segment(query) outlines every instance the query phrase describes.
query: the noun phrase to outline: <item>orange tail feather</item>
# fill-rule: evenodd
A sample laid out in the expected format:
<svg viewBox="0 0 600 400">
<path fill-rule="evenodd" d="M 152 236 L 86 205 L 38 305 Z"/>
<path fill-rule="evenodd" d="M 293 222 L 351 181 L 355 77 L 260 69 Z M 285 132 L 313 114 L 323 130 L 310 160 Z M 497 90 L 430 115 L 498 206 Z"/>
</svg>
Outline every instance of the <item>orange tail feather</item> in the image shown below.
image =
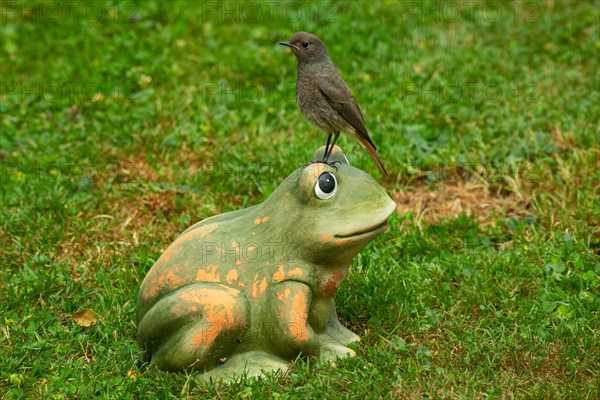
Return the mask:
<svg viewBox="0 0 600 400">
<path fill-rule="evenodd" d="M 374 144 L 371 143 L 365 140 L 360 140 L 361 144 L 365 147 L 370 156 L 376 164 L 378 168 L 382 173 L 385 177 L 389 176 L 381 160 L 380 159 Z"/>
</svg>

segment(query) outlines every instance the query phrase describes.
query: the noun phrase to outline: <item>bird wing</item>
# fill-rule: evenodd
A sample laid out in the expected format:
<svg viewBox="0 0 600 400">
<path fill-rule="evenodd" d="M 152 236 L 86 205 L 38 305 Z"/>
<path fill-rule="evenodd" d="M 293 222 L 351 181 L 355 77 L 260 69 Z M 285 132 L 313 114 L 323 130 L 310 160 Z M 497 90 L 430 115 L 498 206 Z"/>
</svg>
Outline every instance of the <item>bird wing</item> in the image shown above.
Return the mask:
<svg viewBox="0 0 600 400">
<path fill-rule="evenodd" d="M 341 77 L 336 74 L 317 74 L 317 81 L 319 90 L 327 100 L 331 107 L 335 110 L 356 130 L 360 143 L 364 146 L 371 157 L 376 163 L 381 172 L 386 176 L 388 175 L 386 170 L 377 153 L 377 149 L 369 135 L 364 120 L 364 118 L 356 100 L 352 95 L 349 88 Z"/>
<path fill-rule="evenodd" d="M 356 100 L 352 95 L 344 80 L 338 74 L 332 75 L 319 74 L 317 79 L 320 92 L 328 101 L 332 108 L 338 112 L 357 132 L 359 135 L 376 148 L 368 133 L 361 110 Z"/>
</svg>

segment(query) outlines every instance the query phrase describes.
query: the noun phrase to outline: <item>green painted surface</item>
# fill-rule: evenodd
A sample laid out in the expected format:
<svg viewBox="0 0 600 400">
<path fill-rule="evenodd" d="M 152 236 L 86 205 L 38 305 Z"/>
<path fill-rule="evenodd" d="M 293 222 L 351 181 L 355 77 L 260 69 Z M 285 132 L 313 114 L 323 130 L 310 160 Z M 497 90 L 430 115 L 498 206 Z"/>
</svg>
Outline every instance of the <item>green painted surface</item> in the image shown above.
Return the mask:
<svg viewBox="0 0 600 400">
<path fill-rule="evenodd" d="M 337 319 L 334 297 L 355 255 L 368 243 L 387 228 L 386 220 L 395 209 L 395 204 L 380 185 L 366 173 L 349 165 L 340 149 L 336 148 L 330 160 L 333 165 L 313 163 L 296 170 L 261 204 L 203 220 L 184 231 L 156 262 L 143 281 L 137 303 L 138 339 L 154 364 L 165 370 L 194 369 L 203 379 L 241 375 L 259 375 L 262 371 L 285 371 L 290 362 L 300 354 L 332 358 L 355 354 L 347 345 L 359 340 L 358 336 L 343 326 Z M 323 152 L 321 148 L 312 159 L 318 159 Z"/>
</svg>

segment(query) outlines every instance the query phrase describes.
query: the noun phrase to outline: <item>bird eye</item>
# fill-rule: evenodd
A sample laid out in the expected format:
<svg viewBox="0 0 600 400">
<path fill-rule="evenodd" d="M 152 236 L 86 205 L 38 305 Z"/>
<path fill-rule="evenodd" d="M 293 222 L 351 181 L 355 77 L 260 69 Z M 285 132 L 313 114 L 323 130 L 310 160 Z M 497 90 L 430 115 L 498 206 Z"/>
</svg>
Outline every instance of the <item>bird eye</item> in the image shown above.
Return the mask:
<svg viewBox="0 0 600 400">
<path fill-rule="evenodd" d="M 323 172 L 319 177 L 315 186 L 315 193 L 317 197 L 322 200 L 328 199 L 334 196 L 337 190 L 337 181 L 334 175 L 328 172 Z"/>
<path fill-rule="evenodd" d="M 307 48 L 309 45 L 309 43 L 307 42 L 303 42 L 302 44 L 303 48 Z"/>
</svg>

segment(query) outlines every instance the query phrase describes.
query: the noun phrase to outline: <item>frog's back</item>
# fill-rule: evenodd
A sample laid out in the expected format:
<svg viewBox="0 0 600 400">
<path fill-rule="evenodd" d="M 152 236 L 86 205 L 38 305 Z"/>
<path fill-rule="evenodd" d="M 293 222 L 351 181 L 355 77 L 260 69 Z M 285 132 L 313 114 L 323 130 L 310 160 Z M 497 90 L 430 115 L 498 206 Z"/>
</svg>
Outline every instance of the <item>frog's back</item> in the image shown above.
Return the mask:
<svg viewBox="0 0 600 400">
<path fill-rule="evenodd" d="M 255 210 L 260 204 L 243 209 L 237 210 L 222 214 L 210 217 L 196 223 L 185 230 L 178 238 L 193 230 L 215 223 L 223 223 L 236 220 L 243 220 L 245 216 Z"/>
<path fill-rule="evenodd" d="M 236 274 L 231 272 L 235 267 L 236 257 L 223 257 L 223 251 L 235 251 L 235 249 L 222 249 L 226 244 L 232 240 L 241 227 L 249 226 L 253 223 L 249 215 L 261 205 L 256 206 L 219 215 L 206 219 L 195 224 L 180 234 L 159 258 L 147 274 L 141 285 L 137 305 L 137 319 L 139 323 L 144 316 L 158 301 L 182 287 L 198 282 L 230 284 Z"/>
</svg>

